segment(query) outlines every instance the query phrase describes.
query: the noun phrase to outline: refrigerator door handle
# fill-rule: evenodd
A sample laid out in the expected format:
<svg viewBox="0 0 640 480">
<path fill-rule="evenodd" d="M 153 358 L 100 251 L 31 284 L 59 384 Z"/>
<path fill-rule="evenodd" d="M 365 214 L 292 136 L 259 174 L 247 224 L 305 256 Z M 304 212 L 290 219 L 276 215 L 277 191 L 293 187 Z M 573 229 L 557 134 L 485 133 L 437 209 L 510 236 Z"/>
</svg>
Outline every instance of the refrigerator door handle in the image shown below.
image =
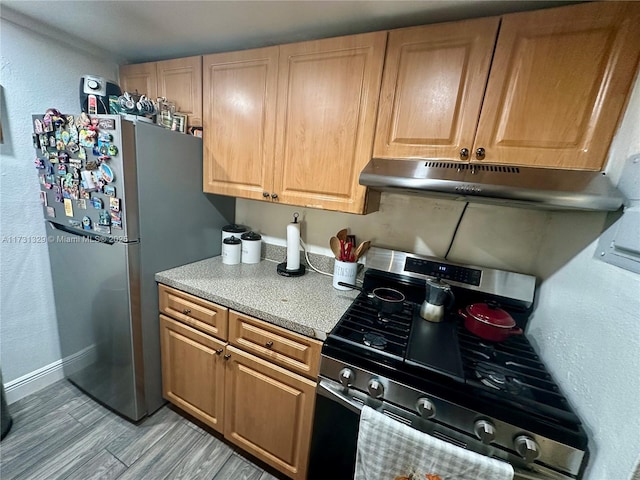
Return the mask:
<svg viewBox="0 0 640 480">
<path fill-rule="evenodd" d="M 109 245 L 112 245 L 116 243 L 114 239 L 110 237 L 105 236 L 90 232 L 86 232 L 71 228 L 51 221 L 47 221 L 53 229 L 62 231 L 70 234 L 75 236 L 87 238 L 89 240 L 98 242 Z"/>
</svg>

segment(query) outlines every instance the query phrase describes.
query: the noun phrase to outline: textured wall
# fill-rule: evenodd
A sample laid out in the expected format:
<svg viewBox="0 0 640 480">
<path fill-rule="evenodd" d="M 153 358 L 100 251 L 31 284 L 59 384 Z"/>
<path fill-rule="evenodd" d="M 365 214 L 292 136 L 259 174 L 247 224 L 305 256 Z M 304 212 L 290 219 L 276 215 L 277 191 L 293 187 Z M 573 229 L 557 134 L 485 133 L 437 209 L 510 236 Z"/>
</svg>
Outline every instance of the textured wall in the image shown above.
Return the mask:
<svg viewBox="0 0 640 480">
<path fill-rule="evenodd" d="M 40 204 L 38 179 L 33 163 L 35 155 L 31 138 L 31 115 L 53 107 L 68 113 L 80 112 L 78 86 L 82 74 L 94 74 L 117 79 L 117 65 L 108 60 L 95 58 L 0 18 L 0 83 L 2 87 L 2 103 L 1 114 L 4 142 L 0 147 L 0 266 L 0 362 L 5 383 L 36 370 L 60 359 L 56 322 L 47 247 L 45 243 L 38 243 L 45 233 L 42 211 Z M 18 236 L 29 239 L 15 243 Z M 69 287 L 73 288 L 73 279 L 68 279 Z"/>
</svg>

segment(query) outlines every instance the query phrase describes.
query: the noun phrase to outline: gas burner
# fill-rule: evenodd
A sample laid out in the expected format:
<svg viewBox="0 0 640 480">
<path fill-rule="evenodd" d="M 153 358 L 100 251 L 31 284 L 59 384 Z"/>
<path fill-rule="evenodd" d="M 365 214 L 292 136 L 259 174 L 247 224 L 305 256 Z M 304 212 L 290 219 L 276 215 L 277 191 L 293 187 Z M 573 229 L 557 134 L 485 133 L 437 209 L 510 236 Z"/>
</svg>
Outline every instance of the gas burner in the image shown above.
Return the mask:
<svg viewBox="0 0 640 480">
<path fill-rule="evenodd" d="M 363 339 L 365 345 L 374 348 L 381 350 L 385 348 L 387 344 L 387 340 L 381 335 L 372 332 L 368 332 L 364 334 Z"/>
<path fill-rule="evenodd" d="M 507 375 L 501 371 L 498 367 L 481 363 L 477 363 L 475 370 L 475 374 L 482 384 L 493 389 L 507 392 L 514 395 L 521 393 L 523 389 L 523 383 L 519 380 L 511 375 Z"/>
</svg>

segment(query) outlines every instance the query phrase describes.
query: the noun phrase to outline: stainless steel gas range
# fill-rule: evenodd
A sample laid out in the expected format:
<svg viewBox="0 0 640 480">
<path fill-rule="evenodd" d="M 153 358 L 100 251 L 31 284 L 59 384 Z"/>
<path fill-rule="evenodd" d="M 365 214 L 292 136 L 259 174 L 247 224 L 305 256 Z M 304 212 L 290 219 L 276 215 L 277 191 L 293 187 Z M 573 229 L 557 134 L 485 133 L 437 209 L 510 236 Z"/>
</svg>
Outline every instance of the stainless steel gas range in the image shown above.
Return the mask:
<svg viewBox="0 0 640 480">
<path fill-rule="evenodd" d="M 461 447 L 508 462 L 514 467 L 516 479 L 578 479 L 582 477 L 588 458 L 587 437 L 577 417 L 525 335 L 514 335 L 502 342 L 485 341 L 466 330 L 458 309 L 477 302 L 496 302 L 515 319 L 517 326 L 524 330 L 532 310 L 536 278 L 527 275 L 453 263 L 402 252 L 373 248 L 368 253 L 363 293 L 358 296 L 329 335 L 323 345 L 309 468 L 309 479 L 353 479 L 360 409 L 366 404 L 401 422 Z M 422 319 L 418 313 L 425 296 L 425 279 L 439 277 L 451 285 L 456 301 L 441 323 L 433 323 Z M 406 296 L 402 311 L 383 315 L 375 308 L 366 293 L 378 287 L 394 288 Z"/>
</svg>

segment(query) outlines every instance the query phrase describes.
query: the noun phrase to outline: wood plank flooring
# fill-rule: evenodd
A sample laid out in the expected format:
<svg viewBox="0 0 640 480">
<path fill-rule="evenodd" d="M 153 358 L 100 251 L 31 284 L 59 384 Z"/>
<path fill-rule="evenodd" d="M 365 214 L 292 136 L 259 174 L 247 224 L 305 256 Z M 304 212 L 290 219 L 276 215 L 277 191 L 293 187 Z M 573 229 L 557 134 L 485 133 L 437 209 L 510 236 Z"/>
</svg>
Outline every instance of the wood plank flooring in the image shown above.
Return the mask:
<svg viewBox="0 0 640 480">
<path fill-rule="evenodd" d="M 133 424 L 100 405 L 65 379 L 8 406 L 14 427 L 0 444 L 0 480 L 45 480 L 61 479 L 84 480 L 170 480 L 274 480 L 286 478 L 260 462 L 249 457 L 197 422 L 188 418 L 172 407 L 166 406 L 137 424 Z"/>
</svg>

